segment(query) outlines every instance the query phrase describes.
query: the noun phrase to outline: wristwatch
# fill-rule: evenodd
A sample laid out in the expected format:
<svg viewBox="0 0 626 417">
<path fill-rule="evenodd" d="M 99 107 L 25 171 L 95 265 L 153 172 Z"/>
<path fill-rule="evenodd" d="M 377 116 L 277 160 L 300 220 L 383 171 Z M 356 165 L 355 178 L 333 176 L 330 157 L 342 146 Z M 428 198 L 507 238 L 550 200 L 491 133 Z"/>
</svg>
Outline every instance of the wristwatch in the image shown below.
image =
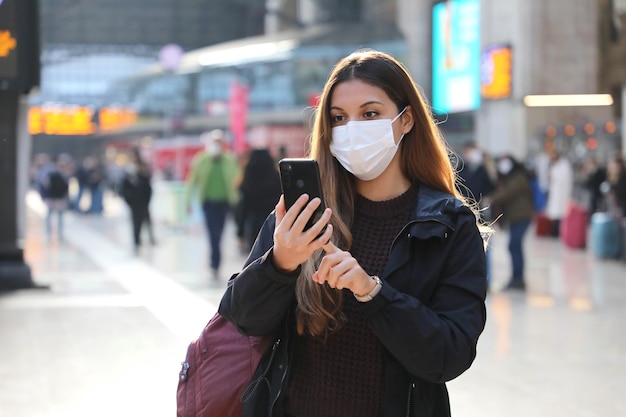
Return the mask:
<svg viewBox="0 0 626 417">
<path fill-rule="evenodd" d="M 360 296 L 354 293 L 353 293 L 357 301 L 362 302 L 367 302 L 373 299 L 378 293 L 382 287 L 382 282 L 378 276 L 374 275 L 370 277 L 376 282 L 376 283 L 375 287 L 368 293 L 364 295 Z"/>
</svg>

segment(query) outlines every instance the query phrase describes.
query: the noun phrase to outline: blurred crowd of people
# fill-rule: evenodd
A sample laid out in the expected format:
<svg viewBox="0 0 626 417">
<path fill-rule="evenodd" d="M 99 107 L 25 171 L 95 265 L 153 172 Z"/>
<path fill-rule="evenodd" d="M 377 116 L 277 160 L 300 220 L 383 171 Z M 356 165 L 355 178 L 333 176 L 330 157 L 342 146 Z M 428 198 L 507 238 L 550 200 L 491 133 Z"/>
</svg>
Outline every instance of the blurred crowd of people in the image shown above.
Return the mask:
<svg viewBox="0 0 626 417">
<path fill-rule="evenodd" d="M 244 155 L 235 155 L 230 149 L 221 129 L 200 134 L 200 140 L 204 145 L 204 150 L 197 153 L 191 162 L 188 176 L 185 180 L 184 202 L 190 215 L 194 203 L 201 207 L 208 238 L 208 265 L 214 277 L 218 278 L 221 261 L 221 245 L 224 228 L 229 215 L 234 219 L 239 246 L 236 250 L 246 253 L 250 250 L 265 219 L 274 208 L 281 194 L 280 180 L 277 167 L 277 160 L 263 144 L 252 146 Z M 52 156 L 42 153 L 36 155 L 31 166 L 31 186 L 38 191 L 48 210 L 46 225 L 48 239 L 63 240 L 63 218 L 66 211 L 89 215 L 102 215 L 104 211 L 104 194 L 108 192 L 118 196 L 126 203 L 129 213 L 134 252 L 138 253 L 142 245 L 142 237 L 146 234 L 150 244 L 155 245 L 156 241 L 150 208 L 153 197 L 153 183 L 155 176 L 149 160 L 137 147 L 125 151 L 123 161 L 111 163 L 94 156 L 76 159 L 65 153 Z M 169 179 L 162 175 L 163 182 Z M 173 194 L 169 198 L 180 198 Z"/>
<path fill-rule="evenodd" d="M 604 162 L 590 156 L 580 161 L 572 161 L 559 152 L 541 153 L 526 161 L 521 161 L 510 154 L 493 156 L 473 143 L 465 143 L 459 154 L 459 188 L 462 194 L 474 201 L 483 221 L 508 231 L 511 272 L 507 289 L 525 289 L 525 259 L 523 247 L 524 238 L 533 224 L 538 235 L 557 237 L 562 235 L 562 222 L 573 206 L 584 208 L 586 221 L 590 223 L 593 213 L 606 213 L 621 229 L 626 227 L 626 170 L 623 156 L 614 155 Z M 274 208 L 281 194 L 280 180 L 277 168 L 277 160 L 265 146 L 255 146 L 243 155 L 236 156 L 229 148 L 222 131 L 216 130 L 199 136 L 205 151 L 198 152 L 192 161 L 185 185 L 185 203 L 189 212 L 194 202 L 201 207 L 208 239 L 208 267 L 215 278 L 219 277 L 222 237 L 228 216 L 233 216 L 240 250 L 244 254 L 250 250 L 265 219 Z M 103 194 L 108 190 L 120 196 L 126 203 L 129 209 L 134 251 L 139 251 L 143 229 L 147 232 L 150 245 L 156 243 L 150 210 L 153 174 L 150 166 L 137 147 L 128 151 L 125 165 L 108 165 L 93 155 L 75 161 L 68 154 L 60 154 L 53 158 L 45 154 L 35 155 L 31 176 L 32 186 L 38 190 L 48 209 L 46 228 L 48 238 L 52 239 L 55 228 L 58 239 L 63 240 L 63 213 L 68 210 L 83 214 L 99 215 L 103 213 Z M 488 279 L 490 251 L 487 247 Z M 622 236 L 619 247 L 626 245 Z"/>
<path fill-rule="evenodd" d="M 579 247 L 585 247 L 586 226 L 590 223 L 594 213 L 604 213 L 621 229 L 619 245 L 624 253 L 626 224 L 626 171 L 623 156 L 613 155 L 605 162 L 590 156 L 581 161 L 573 161 L 560 152 L 543 152 L 526 161 L 520 161 L 510 154 L 505 154 L 494 157 L 473 143 L 467 143 L 461 148 L 459 165 L 460 191 L 476 203 L 484 221 L 508 230 L 511 271 L 507 289 L 525 289 L 525 259 L 523 247 L 524 238 L 531 225 L 535 222 L 535 232 L 539 235 L 564 238 L 563 221 L 575 210 L 582 212 L 585 223 Z"/>
<path fill-rule="evenodd" d="M 52 239 L 54 226 L 52 217 L 56 217 L 56 235 L 59 240 L 63 240 L 63 215 L 65 211 L 70 210 L 83 213 L 100 215 L 103 211 L 103 196 L 106 185 L 106 176 L 105 169 L 98 159 L 94 157 L 87 157 L 80 161 L 75 161 L 69 154 L 63 153 L 53 156 L 41 152 L 35 156 L 31 169 L 30 181 L 33 188 L 37 190 L 48 209 L 48 215 L 46 221 L 46 228 L 48 239 Z M 81 203 L 85 197 L 89 204 L 84 208 Z"/>
<path fill-rule="evenodd" d="M 121 196 L 129 206 L 133 227 L 133 239 L 136 249 L 140 246 L 139 237 L 141 225 L 146 224 L 150 233 L 150 239 L 154 243 L 148 207 L 152 194 L 150 169 L 137 148 L 133 148 L 126 156 L 124 164 L 107 163 L 100 158 L 92 155 L 77 159 L 64 152 L 53 156 L 43 153 L 36 154 L 31 166 L 30 179 L 31 188 L 37 190 L 48 210 L 46 221 L 46 231 L 48 240 L 55 238 L 62 242 L 64 231 L 64 212 L 69 211 L 81 214 L 99 216 L 104 213 L 104 196 L 107 191 Z"/>
</svg>

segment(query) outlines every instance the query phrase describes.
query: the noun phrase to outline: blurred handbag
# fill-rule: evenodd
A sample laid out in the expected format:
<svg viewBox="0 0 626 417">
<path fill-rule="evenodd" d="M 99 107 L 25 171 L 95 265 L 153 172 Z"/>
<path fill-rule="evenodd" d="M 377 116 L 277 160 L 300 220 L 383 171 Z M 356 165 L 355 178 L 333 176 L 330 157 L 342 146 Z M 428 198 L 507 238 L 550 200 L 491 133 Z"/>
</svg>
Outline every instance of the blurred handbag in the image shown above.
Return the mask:
<svg viewBox="0 0 626 417">
<path fill-rule="evenodd" d="M 244 402 L 253 395 L 257 385 L 262 380 L 269 369 L 264 372 L 255 381 L 251 381 L 262 356 L 268 351 L 274 339 L 268 337 L 255 337 L 242 335 L 231 322 L 216 313 L 203 330 L 198 338 L 188 345 L 186 358 L 179 375 L 177 391 L 177 417 L 240 417 Z M 271 355 L 277 350 L 275 343 Z"/>
</svg>

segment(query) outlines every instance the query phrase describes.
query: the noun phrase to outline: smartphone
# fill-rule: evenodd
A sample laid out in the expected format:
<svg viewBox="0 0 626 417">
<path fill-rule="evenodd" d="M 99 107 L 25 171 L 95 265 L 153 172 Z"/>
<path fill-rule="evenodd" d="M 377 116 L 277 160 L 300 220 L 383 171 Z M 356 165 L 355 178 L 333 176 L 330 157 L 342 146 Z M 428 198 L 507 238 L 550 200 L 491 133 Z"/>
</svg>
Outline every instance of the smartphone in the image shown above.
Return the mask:
<svg viewBox="0 0 626 417">
<path fill-rule="evenodd" d="M 279 160 L 279 168 L 282 190 L 287 211 L 291 207 L 300 196 L 305 193 L 309 195 L 309 201 L 316 197 L 320 198 L 322 202 L 317 208 L 305 226 L 305 231 L 315 224 L 321 217 L 325 209 L 318 164 L 316 160 L 305 158 L 287 158 Z"/>
</svg>

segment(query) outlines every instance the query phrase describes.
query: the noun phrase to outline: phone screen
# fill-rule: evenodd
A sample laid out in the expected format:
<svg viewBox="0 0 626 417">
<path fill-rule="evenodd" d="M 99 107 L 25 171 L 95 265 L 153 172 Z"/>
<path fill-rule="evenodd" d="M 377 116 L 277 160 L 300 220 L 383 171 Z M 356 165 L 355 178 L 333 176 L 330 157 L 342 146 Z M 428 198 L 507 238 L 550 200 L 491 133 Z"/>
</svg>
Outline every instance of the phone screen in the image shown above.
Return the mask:
<svg viewBox="0 0 626 417">
<path fill-rule="evenodd" d="M 322 200 L 322 203 L 317 209 L 307 223 L 305 230 L 311 227 L 322 215 L 325 209 L 318 164 L 316 160 L 304 158 L 287 158 L 279 161 L 279 169 L 281 180 L 281 184 L 287 210 L 291 207 L 302 194 L 308 194 L 311 199 L 318 197 Z"/>
</svg>

